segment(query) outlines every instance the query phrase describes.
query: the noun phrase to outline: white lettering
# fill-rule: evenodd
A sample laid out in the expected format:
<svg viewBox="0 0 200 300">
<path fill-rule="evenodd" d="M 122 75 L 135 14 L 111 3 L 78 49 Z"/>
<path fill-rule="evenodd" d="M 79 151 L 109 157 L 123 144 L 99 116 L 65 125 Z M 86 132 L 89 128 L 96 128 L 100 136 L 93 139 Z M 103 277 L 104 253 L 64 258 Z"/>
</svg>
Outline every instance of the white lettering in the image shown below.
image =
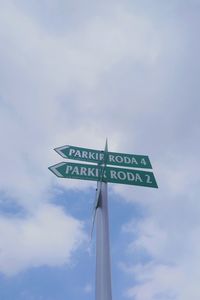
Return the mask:
<svg viewBox="0 0 200 300">
<path fill-rule="evenodd" d="M 68 166 L 67 164 L 66 169 L 66 174 L 69 174 L 70 172 L 73 168 L 72 166 Z"/>
<path fill-rule="evenodd" d="M 95 177 L 95 172 L 94 174 L 95 169 L 93 168 L 89 168 L 88 171 L 88 176 L 92 176 Z"/>
<path fill-rule="evenodd" d="M 145 175 L 146 179 L 146 183 L 151 184 L 152 184 L 151 178 L 150 175 Z"/>
<path fill-rule="evenodd" d="M 141 159 L 140 163 L 144 165 L 146 165 L 147 164 L 145 159 L 143 159 L 145 158 Z"/>
<path fill-rule="evenodd" d="M 112 170 L 110 170 L 110 173 L 111 179 L 117 179 L 116 171 Z"/>
<path fill-rule="evenodd" d="M 126 179 L 126 173 L 122 171 L 119 171 L 118 174 L 119 179 L 124 180 Z"/>
<path fill-rule="evenodd" d="M 123 162 L 123 158 L 120 156 L 116 156 L 116 158 L 115 158 L 118 163 L 122 163 Z"/>
<path fill-rule="evenodd" d="M 129 164 L 131 163 L 131 159 L 129 157 L 125 156 L 124 159 L 124 163 Z"/>
<path fill-rule="evenodd" d="M 89 159 L 91 159 L 95 160 L 95 155 L 94 157 L 95 153 L 91 152 L 89 152 Z"/>
<path fill-rule="evenodd" d="M 82 151 L 82 158 L 86 158 L 87 160 L 88 156 L 88 152 L 86 151 Z"/>
<path fill-rule="evenodd" d="M 100 153 L 99 155 L 99 159 L 101 162 L 104 158 L 104 153 Z"/>
<path fill-rule="evenodd" d="M 129 173 L 128 171 L 127 175 L 127 179 L 130 181 L 134 181 L 135 179 L 135 177 L 133 173 Z"/>
<path fill-rule="evenodd" d="M 75 150 L 77 151 L 75 152 L 74 157 L 79 156 L 77 157 L 81 158 L 81 152 L 79 150 Z"/>
<path fill-rule="evenodd" d="M 109 162 L 115 162 L 114 156 L 113 155 L 109 155 Z"/>
<path fill-rule="evenodd" d="M 81 167 L 80 170 L 80 175 L 88 176 L 87 175 L 87 168 L 83 167 Z"/>
<path fill-rule="evenodd" d="M 138 164 L 137 160 L 133 157 L 132 156 L 131 163 L 134 164 L 138 165 Z"/>
<path fill-rule="evenodd" d="M 69 152 L 69 156 L 72 156 L 75 152 L 76 150 L 72 148 L 70 148 Z"/>
<path fill-rule="evenodd" d="M 135 181 L 137 182 L 138 181 L 143 182 L 139 174 L 137 172 L 135 175 Z"/>
<path fill-rule="evenodd" d="M 74 175 L 81 175 L 79 173 L 79 169 L 76 165 L 76 168 L 75 166 L 71 173 L 72 175 L 76 174 Z"/>
</svg>

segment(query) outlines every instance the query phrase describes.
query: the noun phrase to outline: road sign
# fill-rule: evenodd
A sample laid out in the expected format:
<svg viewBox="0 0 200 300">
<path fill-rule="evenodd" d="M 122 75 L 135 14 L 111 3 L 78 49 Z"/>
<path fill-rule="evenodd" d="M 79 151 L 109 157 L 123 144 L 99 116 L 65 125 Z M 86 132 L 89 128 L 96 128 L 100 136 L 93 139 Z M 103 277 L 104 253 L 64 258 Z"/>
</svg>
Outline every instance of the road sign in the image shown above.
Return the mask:
<svg viewBox="0 0 200 300">
<path fill-rule="evenodd" d="M 100 164 L 104 162 L 104 158 L 105 152 L 103 151 L 84 148 L 72 146 L 67 145 L 67 146 L 60 147 L 53 149 L 63 157 L 68 159 L 84 161 Z M 138 155 L 128 154 L 113 152 L 109 152 L 105 155 L 107 155 L 106 162 L 107 165 L 112 165 L 128 167 L 135 168 L 144 168 L 151 169 L 152 167 L 149 159 L 148 156 L 144 155 Z"/>
<path fill-rule="evenodd" d="M 154 175 L 152 172 L 142 171 L 130 169 L 111 167 L 107 167 L 106 170 L 106 178 L 107 182 L 132 185 L 144 186 L 149 187 L 158 188 Z"/>
<path fill-rule="evenodd" d="M 152 169 L 152 167 L 148 156 L 128 154 L 112 152 L 108 152 L 107 139 L 106 141 L 105 151 L 101 151 L 71 146 L 64 146 L 55 149 L 62 157 L 73 160 L 85 161 L 97 164 L 88 164 L 64 162 L 54 165 L 48 168 L 57 176 L 63 178 L 70 178 L 97 181 L 97 189 L 95 205 L 95 213 L 93 223 L 94 225 L 95 215 L 97 215 L 96 250 L 96 283 L 95 300 L 112 300 L 111 281 L 110 261 L 109 238 L 108 213 L 107 200 L 107 182 L 148 187 L 154 188 L 158 188 L 155 178 L 153 173 L 145 170 L 139 170 L 136 168 Z M 128 168 L 121 168 L 124 166 Z"/>
<path fill-rule="evenodd" d="M 105 170 L 103 174 L 102 182 L 107 182 L 123 184 L 131 185 L 144 186 L 148 187 L 157 188 L 158 187 L 153 173 L 151 172 L 137 170 L 121 168 L 113 167 L 105 167 Z M 50 167 L 48 168 L 57 176 L 63 178 L 69 178 L 86 180 L 99 181 L 101 176 L 103 167 L 95 165 L 85 164 L 79 164 L 73 163 L 63 162 Z"/>
</svg>

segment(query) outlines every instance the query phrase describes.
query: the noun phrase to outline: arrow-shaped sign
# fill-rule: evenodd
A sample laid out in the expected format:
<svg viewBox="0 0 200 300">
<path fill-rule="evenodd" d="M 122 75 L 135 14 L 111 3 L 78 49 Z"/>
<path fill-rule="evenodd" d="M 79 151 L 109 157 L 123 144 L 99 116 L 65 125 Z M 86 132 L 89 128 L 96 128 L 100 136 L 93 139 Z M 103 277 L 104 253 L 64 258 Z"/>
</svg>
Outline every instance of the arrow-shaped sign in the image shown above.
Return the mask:
<svg viewBox="0 0 200 300">
<path fill-rule="evenodd" d="M 72 146 L 66 145 L 68 146 L 64 146 L 53 149 L 63 157 L 67 159 L 85 161 L 100 164 L 104 162 L 104 158 L 105 152 L 103 151 L 84 148 Z M 107 153 L 106 164 L 108 165 L 112 165 L 129 167 L 134 168 L 144 168 L 151 169 L 152 167 L 149 159 L 148 156 L 144 155 L 138 155 L 128 154 L 113 152 L 109 152 Z"/>
<path fill-rule="evenodd" d="M 106 167 L 104 173 L 102 181 L 107 182 L 132 185 L 143 186 L 149 187 L 156 188 L 158 187 L 153 173 L 145 171 L 129 169 L 112 167 Z M 80 164 L 63 162 L 50 167 L 48 168 L 57 176 L 63 178 L 69 178 L 86 180 L 99 181 L 100 177 L 102 173 L 102 168 L 104 167 L 94 165 L 86 164 Z"/>
</svg>

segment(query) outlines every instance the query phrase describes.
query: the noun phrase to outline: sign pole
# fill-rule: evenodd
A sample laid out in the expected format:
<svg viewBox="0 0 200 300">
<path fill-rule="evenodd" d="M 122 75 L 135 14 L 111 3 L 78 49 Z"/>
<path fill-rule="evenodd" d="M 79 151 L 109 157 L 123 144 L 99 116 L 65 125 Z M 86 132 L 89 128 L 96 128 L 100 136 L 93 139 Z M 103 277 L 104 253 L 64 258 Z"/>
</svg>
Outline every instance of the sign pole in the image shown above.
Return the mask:
<svg viewBox="0 0 200 300">
<path fill-rule="evenodd" d="M 98 189 L 100 189 L 100 195 L 99 204 L 97 208 L 96 215 L 96 296 L 95 300 L 112 300 L 111 276 L 110 250 L 109 237 L 109 223 L 108 214 L 107 191 L 107 183 L 103 182 L 98 182 Z"/>
<path fill-rule="evenodd" d="M 68 145 L 54 149 L 64 158 L 97 163 L 97 165 L 91 164 L 77 164 L 69 162 L 64 162 L 48 167 L 57 177 L 97 181 L 97 189 L 95 205 L 94 217 L 92 225 L 92 233 L 96 215 L 96 281 L 95 300 L 112 300 L 111 267 L 109 233 L 108 195 L 107 194 L 107 182 L 143 186 L 155 188 L 158 188 L 153 172 L 138 170 L 138 168 L 147 169 L 153 169 L 147 155 L 138 155 L 112 152 L 108 152 L 107 138 L 104 151 L 90 149 L 72 146 Z M 119 166 L 117 167 L 110 167 L 110 165 Z M 122 167 L 124 166 L 128 167 L 128 169 Z"/>
</svg>

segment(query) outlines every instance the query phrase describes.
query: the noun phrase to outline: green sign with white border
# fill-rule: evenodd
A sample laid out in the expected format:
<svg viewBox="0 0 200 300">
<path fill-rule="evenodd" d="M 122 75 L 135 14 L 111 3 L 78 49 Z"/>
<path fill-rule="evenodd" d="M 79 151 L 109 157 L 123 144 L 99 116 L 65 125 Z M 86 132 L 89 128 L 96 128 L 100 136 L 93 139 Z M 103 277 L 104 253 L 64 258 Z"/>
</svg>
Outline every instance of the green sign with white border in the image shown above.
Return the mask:
<svg viewBox="0 0 200 300">
<path fill-rule="evenodd" d="M 113 165 L 132 168 L 137 168 L 152 169 L 152 167 L 148 156 L 144 155 L 126 154 L 125 153 L 109 152 L 106 153 L 106 162 L 104 161 L 105 159 L 105 152 L 103 151 L 84 148 L 72 146 L 66 145 L 68 146 L 64 146 L 53 149 L 63 157 L 67 159 L 83 161 L 95 163 L 100 164 L 106 163 L 106 165 Z"/>
<path fill-rule="evenodd" d="M 151 172 L 132 169 L 119 168 L 115 167 L 107 167 L 109 166 L 104 167 L 95 165 L 87 164 L 81 164 L 64 162 L 57 164 L 48 168 L 57 176 L 63 178 L 67 178 L 87 180 L 97 181 L 101 180 L 104 182 L 108 182 L 122 184 L 142 186 L 154 188 L 158 187 L 153 173 Z"/>
</svg>

